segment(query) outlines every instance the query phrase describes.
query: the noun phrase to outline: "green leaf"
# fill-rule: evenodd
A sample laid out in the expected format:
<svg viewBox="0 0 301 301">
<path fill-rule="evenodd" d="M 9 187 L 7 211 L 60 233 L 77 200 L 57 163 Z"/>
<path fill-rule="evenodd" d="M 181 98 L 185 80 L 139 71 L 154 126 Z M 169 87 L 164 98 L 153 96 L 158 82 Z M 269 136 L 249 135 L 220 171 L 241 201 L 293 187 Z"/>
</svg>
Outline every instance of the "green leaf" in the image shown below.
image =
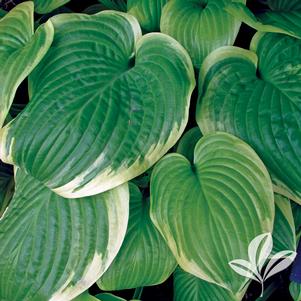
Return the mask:
<svg viewBox="0 0 301 301">
<path fill-rule="evenodd" d="M 167 0 L 151 0 L 153 1 L 145 0 L 128 0 L 127 5 L 127 11 L 131 14 L 136 17 L 139 22 L 142 29 L 147 32 L 160 31 L 160 22 L 162 9 L 164 5 L 169 1 Z"/>
<path fill-rule="evenodd" d="M 274 254 L 281 251 L 288 250 L 296 251 L 297 246 L 296 243 L 296 237 L 294 220 L 290 200 L 280 195 L 276 194 L 274 195 L 275 203 L 275 217 L 273 233 L 273 249 L 272 253 Z"/>
<path fill-rule="evenodd" d="M 246 6 L 239 3 L 230 3 L 226 6 L 225 10 L 239 21 L 243 22 L 259 31 L 266 32 L 271 32 L 282 33 L 290 35 L 296 37 L 301 38 L 301 6 L 299 0 L 291 1 L 290 2 L 273 0 L 274 1 L 270 3 L 279 4 L 274 10 L 268 10 L 258 14 L 254 15 Z M 295 3 L 295 7 L 293 6 Z"/>
<path fill-rule="evenodd" d="M 201 132 L 199 128 L 200 127 L 195 127 L 186 132 L 180 140 L 178 144 L 176 152 L 183 155 L 184 156 L 191 162 L 193 162 L 194 150 L 195 146 L 199 140 L 202 136 Z"/>
<path fill-rule="evenodd" d="M 174 274 L 174 301 L 218 301 L 240 301 L 242 298 L 235 297 L 230 291 L 217 285 L 210 283 L 192 275 L 182 270 L 181 268 L 177 268 Z"/>
<path fill-rule="evenodd" d="M 257 33 L 254 37 L 251 44 L 251 51 L 233 47 L 220 48 L 207 57 L 200 72 L 200 96 L 197 108 L 196 119 L 203 133 L 209 133 L 217 130 L 231 133 L 249 143 L 259 155 L 267 167 L 274 183 L 274 191 L 301 203 L 301 185 L 301 104 L 300 100 L 301 92 L 301 40 L 280 34 L 270 33 Z"/>
<path fill-rule="evenodd" d="M 91 295 L 87 292 L 84 293 L 74 299 L 71 300 L 74 301 L 95 301 L 100 300 Z"/>
<path fill-rule="evenodd" d="M 0 219 L 7 207 L 12 198 L 14 191 L 14 181 L 11 166 L 9 166 L 0 161 Z"/>
<path fill-rule="evenodd" d="M 79 199 L 64 199 L 57 195 L 33 178 L 18 169 L 16 177 L 16 192 L 4 216 L 0 221 L 0 300 L 13 301 L 26 301 L 71 300 L 87 289 L 104 273 L 115 257 L 123 241 L 128 220 L 128 188 L 126 184 L 102 194 Z"/>
<path fill-rule="evenodd" d="M 289 290 L 292 297 L 294 301 L 301 301 L 301 284 L 295 282 L 291 282 L 289 286 Z"/>
<path fill-rule="evenodd" d="M 34 11 L 40 14 L 44 14 L 52 12 L 52 11 L 61 6 L 62 6 L 70 1 L 71 0 L 33 0 L 34 2 Z"/>
<path fill-rule="evenodd" d="M 121 298 L 118 297 L 111 294 L 105 293 L 101 293 L 103 294 L 100 294 L 96 296 L 98 300 L 105 301 L 126 301 L 125 299 Z"/>
<path fill-rule="evenodd" d="M 186 271 L 202 279 L 219 285 L 230 290 L 237 296 L 241 293 L 248 280 L 232 271 L 228 263 L 237 258 L 247 258 L 248 244 L 259 234 L 272 231 L 274 216 L 274 201 L 271 181 L 265 167 L 256 154 L 249 146 L 239 139 L 226 133 L 214 133 L 205 136 L 199 140 L 194 151 L 194 161 L 192 165 L 186 158 L 179 154 L 170 154 L 164 157 L 154 168 L 151 179 L 151 218 L 164 237 L 181 267 Z"/>
<path fill-rule="evenodd" d="M 22 113 L 0 132 L 1 147 L 0 154 L 1 159 L 20 167 L 57 193 L 65 197 L 78 197 L 96 194 L 115 187 L 139 175 L 148 169 L 174 145 L 181 135 L 187 123 L 190 97 L 195 84 L 193 68 L 188 54 L 180 44 L 168 36 L 158 33 L 149 34 L 141 37 L 141 30 L 135 18 L 128 14 L 112 11 L 104 11 L 92 16 L 76 14 L 60 15 L 51 18 L 55 29 L 54 43 L 44 59 L 35 70 L 30 79 L 30 89 L 31 101 Z"/>
<path fill-rule="evenodd" d="M 0 8 L 0 18 L 4 17 L 7 13 L 8 12 Z"/>
<path fill-rule="evenodd" d="M 292 209 L 294 220 L 296 231 L 297 236 L 301 231 L 301 207 L 300 205 L 296 203 L 292 203 Z"/>
<path fill-rule="evenodd" d="M 192 59 L 194 66 L 198 68 L 200 67 L 204 59 L 212 50 L 225 45 L 232 45 L 234 42 L 239 30 L 241 23 L 223 9 L 227 3 L 231 2 L 231 0 L 171 0 L 164 6 L 161 21 L 161 31 L 173 37 L 181 43 L 188 51 Z M 237 1 L 245 4 L 246 0 L 237 0 Z"/>
<path fill-rule="evenodd" d="M 117 11 L 121 11 L 125 12 L 127 9 L 127 0 L 97 0 L 102 4 L 108 9 L 117 10 Z"/>
<path fill-rule="evenodd" d="M 31 72 L 41 60 L 48 50 L 52 42 L 53 36 L 53 28 L 52 23 L 48 22 L 38 28 L 35 35 L 33 29 L 33 2 L 25 2 L 20 4 L 13 9 L 2 18 L 0 20 L 0 35 L 1 39 L 0 52 L 0 80 L 1 84 L 0 95 L 0 128 L 3 125 L 12 103 L 17 89 L 21 83 Z"/>
<path fill-rule="evenodd" d="M 105 291 L 119 290 L 154 285 L 164 282 L 172 273 L 176 267 L 176 263 L 175 259 L 163 238 L 152 222 L 149 215 L 149 197 L 143 197 L 138 187 L 130 182 L 130 212 L 128 228 L 123 244 L 118 254 L 109 268 L 97 283 L 100 288 Z"/>
</svg>

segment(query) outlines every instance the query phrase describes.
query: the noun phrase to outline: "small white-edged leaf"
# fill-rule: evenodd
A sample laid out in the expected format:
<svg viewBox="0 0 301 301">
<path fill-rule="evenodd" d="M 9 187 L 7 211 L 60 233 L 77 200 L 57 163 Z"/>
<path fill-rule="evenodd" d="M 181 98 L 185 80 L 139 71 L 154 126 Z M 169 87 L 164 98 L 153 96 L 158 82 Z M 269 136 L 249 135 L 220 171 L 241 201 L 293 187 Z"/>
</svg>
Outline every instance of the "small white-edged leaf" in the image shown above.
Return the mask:
<svg viewBox="0 0 301 301">
<path fill-rule="evenodd" d="M 248 250 L 248 254 L 250 262 L 253 266 L 257 268 L 258 272 L 260 272 L 264 264 L 268 258 L 272 250 L 273 246 L 273 242 L 271 233 L 265 233 L 260 235 L 259 235 L 254 238 L 249 245 Z"/>
<path fill-rule="evenodd" d="M 275 254 L 270 260 L 266 268 L 263 277 L 264 281 L 265 280 L 269 278 L 279 272 L 286 269 L 289 265 L 291 265 L 295 258 L 297 254 L 296 252 L 289 250 L 285 250 Z M 275 263 L 280 259 L 283 258 L 279 263 L 274 266 Z"/>
<path fill-rule="evenodd" d="M 257 273 L 256 268 L 255 266 L 254 266 L 249 262 L 245 260 L 241 259 L 236 259 L 229 262 L 230 267 L 234 270 L 234 271 L 242 276 L 252 279 L 258 282 L 261 282 L 262 280 L 261 276 Z"/>
</svg>

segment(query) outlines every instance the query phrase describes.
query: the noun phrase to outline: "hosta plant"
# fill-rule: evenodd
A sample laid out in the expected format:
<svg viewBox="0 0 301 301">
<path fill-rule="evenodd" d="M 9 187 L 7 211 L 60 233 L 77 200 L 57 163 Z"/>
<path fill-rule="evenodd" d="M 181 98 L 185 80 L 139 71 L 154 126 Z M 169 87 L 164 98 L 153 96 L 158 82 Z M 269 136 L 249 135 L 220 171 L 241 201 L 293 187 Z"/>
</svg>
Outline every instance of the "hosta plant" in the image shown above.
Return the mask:
<svg viewBox="0 0 301 301">
<path fill-rule="evenodd" d="M 275 0 L 256 1 L 234 0 L 31 0 L 0 0 L 0 295 L 0 301 L 149 301 L 265 301 L 281 295 L 284 300 L 300 301 L 301 283 L 301 189 L 301 117 L 300 112 L 301 90 L 301 30 L 299 1 Z"/>
</svg>

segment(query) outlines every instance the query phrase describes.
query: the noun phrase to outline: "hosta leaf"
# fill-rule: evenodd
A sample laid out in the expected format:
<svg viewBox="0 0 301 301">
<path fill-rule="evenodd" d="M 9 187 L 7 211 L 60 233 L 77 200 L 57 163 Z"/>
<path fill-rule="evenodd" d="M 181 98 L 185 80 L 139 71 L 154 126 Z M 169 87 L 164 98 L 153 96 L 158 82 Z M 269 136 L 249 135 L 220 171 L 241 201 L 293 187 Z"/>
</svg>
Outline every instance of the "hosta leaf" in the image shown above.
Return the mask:
<svg viewBox="0 0 301 301">
<path fill-rule="evenodd" d="M 127 0 L 97 0 L 101 3 L 108 9 L 118 10 L 119 11 L 124 11 L 124 13 L 127 9 Z"/>
<path fill-rule="evenodd" d="M 18 169 L 16 177 L 16 192 L 4 216 L 0 221 L 0 300 L 7 301 L 48 301 L 71 300 L 91 286 L 105 271 L 114 259 L 124 239 L 128 218 L 128 188 L 126 184 L 99 195 L 78 199 L 64 199 L 54 193 L 38 181 Z"/>
<path fill-rule="evenodd" d="M 169 277 L 176 267 L 176 262 L 171 252 L 163 238 L 152 222 L 149 215 L 149 198 L 143 197 L 138 187 L 131 183 L 130 186 L 130 212 L 128 228 L 123 244 L 118 254 L 105 274 L 100 279 L 97 283 L 102 290 L 107 291 L 127 289 L 158 284 L 163 282 Z"/>
<path fill-rule="evenodd" d="M 174 301 L 227 301 L 240 301 L 241 298 L 235 296 L 228 290 L 217 285 L 210 283 L 192 275 L 186 272 L 179 268 L 177 268 L 174 274 Z"/>
<path fill-rule="evenodd" d="M 195 67 L 199 68 L 204 58 L 213 50 L 221 46 L 233 44 L 239 30 L 241 22 L 236 20 L 233 16 L 227 13 L 224 8 L 227 3 L 231 2 L 231 0 L 171 0 L 163 7 L 161 22 L 161 31 L 168 34 L 178 40 L 188 51 Z M 245 0 L 237 0 L 237 2 L 245 3 Z"/>
<path fill-rule="evenodd" d="M 96 296 L 98 300 L 105 301 L 126 301 L 125 299 L 115 296 L 112 294 L 107 293 L 104 293 L 100 294 Z"/>
<path fill-rule="evenodd" d="M 200 131 L 199 127 L 195 127 L 186 132 L 180 140 L 177 147 L 177 153 L 181 154 L 187 158 L 190 162 L 193 162 L 194 148 L 199 139 L 202 137 L 201 131 Z"/>
<path fill-rule="evenodd" d="M 73 301 L 95 301 L 99 300 L 95 297 L 86 292 L 84 293 L 72 300 Z"/>
<path fill-rule="evenodd" d="M 151 0 L 153 1 L 145 0 L 128 0 L 127 5 L 127 11 L 131 14 L 136 17 L 139 22 L 142 29 L 148 32 L 156 31 L 160 31 L 160 21 L 162 9 L 164 5 L 169 1 L 167 0 Z"/>
<path fill-rule="evenodd" d="M 170 149 L 181 136 L 187 122 L 190 98 L 195 83 L 193 69 L 189 56 L 179 43 L 167 36 L 159 33 L 149 34 L 142 37 L 138 23 L 131 15 L 112 11 L 104 11 L 92 16 L 76 14 L 60 15 L 51 18 L 55 28 L 54 44 L 44 59 L 32 75 L 30 89 L 32 97 L 30 103 L 18 117 L 1 131 L 1 146 L 0 155 L 4 161 L 12 163 L 20 167 L 60 195 L 67 197 L 79 197 L 99 193 L 117 186 L 143 173 Z"/>
<path fill-rule="evenodd" d="M 34 6 L 35 12 L 36 12 L 40 14 L 44 14 L 48 13 L 61 6 L 69 2 L 71 0 L 33 0 L 34 2 Z"/>
<path fill-rule="evenodd" d="M 295 282 L 291 282 L 289 286 L 289 290 L 292 297 L 294 301 L 301 301 L 301 284 Z"/>
<path fill-rule="evenodd" d="M 34 35 L 33 20 L 33 2 L 25 2 L 18 5 L 2 18 L 0 20 L 0 34 L 1 38 L 0 51 L 0 81 L 1 85 L 0 92 L 0 127 L 2 127 L 14 98 L 17 88 L 41 60 L 49 48 L 53 38 L 53 28 L 52 23 L 48 22 L 38 28 Z"/>
<path fill-rule="evenodd" d="M 227 12 L 235 17 L 236 19 L 245 23 L 259 31 L 268 32 L 275 32 L 287 34 L 292 36 L 301 38 L 301 6 L 299 0 L 295 1 L 286 2 L 273 10 L 269 10 L 259 13 L 255 16 L 246 6 L 239 3 L 231 3 L 225 8 Z M 280 4 L 281 1 L 272 1 Z M 295 8 L 292 4 L 295 3 Z"/>
<path fill-rule="evenodd" d="M 251 145 L 259 155 L 269 170 L 275 185 L 275 191 L 289 197 L 300 203 L 301 171 L 301 109 L 301 40 L 296 39 L 285 35 L 272 33 L 257 33 L 253 38 L 251 48 L 253 52 L 234 47 L 220 48 L 208 56 L 202 67 L 200 74 L 200 83 L 202 87 L 197 108 L 197 121 L 203 133 L 209 133 L 217 130 L 229 132 L 239 137 Z"/>
<path fill-rule="evenodd" d="M 263 164 L 253 150 L 246 144 L 234 136 L 224 133 L 216 133 L 207 135 L 200 139 L 195 148 L 193 165 L 181 154 L 171 154 L 162 159 L 154 168 L 151 179 L 151 218 L 166 240 L 181 267 L 186 271 L 198 277 L 231 290 L 237 296 L 249 280 L 238 275 L 229 267 L 228 262 L 238 258 L 248 258 L 248 246 L 252 239 L 262 233 L 271 232 L 273 227 L 274 211 L 274 204 L 272 186 L 269 176 Z"/>
<path fill-rule="evenodd" d="M 7 207 L 13 195 L 14 191 L 14 181 L 11 166 L 9 166 L 0 161 L 0 219 Z"/>
<path fill-rule="evenodd" d="M 297 235 L 298 235 L 299 232 L 300 234 L 301 226 L 301 207 L 300 205 L 296 203 L 292 203 L 292 210 L 294 219 L 295 227 Z"/>
<path fill-rule="evenodd" d="M 290 250 L 295 251 L 297 247 L 296 243 L 295 226 L 290 200 L 280 195 L 276 194 L 274 195 L 275 201 L 275 217 L 273 233 L 273 254 L 282 251 L 286 250 Z"/>
<path fill-rule="evenodd" d="M 4 17 L 7 13 L 6 11 L 0 8 L 0 18 Z"/>
</svg>

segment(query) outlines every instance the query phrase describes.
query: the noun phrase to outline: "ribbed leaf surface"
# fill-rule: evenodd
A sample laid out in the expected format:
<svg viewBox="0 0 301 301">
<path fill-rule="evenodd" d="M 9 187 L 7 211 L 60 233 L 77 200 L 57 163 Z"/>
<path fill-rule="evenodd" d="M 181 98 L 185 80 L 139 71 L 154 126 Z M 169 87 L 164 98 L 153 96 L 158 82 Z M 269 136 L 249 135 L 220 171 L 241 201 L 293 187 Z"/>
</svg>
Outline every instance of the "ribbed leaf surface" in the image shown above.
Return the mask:
<svg viewBox="0 0 301 301">
<path fill-rule="evenodd" d="M 243 22 L 254 28 L 259 31 L 268 32 L 275 32 L 287 34 L 296 37 L 301 38 L 301 6 L 299 0 L 298 0 L 298 4 L 292 0 L 290 4 L 286 3 L 282 6 L 278 3 L 279 7 L 277 7 L 277 10 L 268 10 L 262 13 L 256 14 L 256 16 L 245 6 L 239 3 L 231 3 L 226 7 L 226 11 L 238 20 Z M 276 6 L 278 1 L 273 1 Z"/>
<path fill-rule="evenodd" d="M 254 36 L 251 47 L 253 51 L 249 51 L 232 47 L 222 48 L 209 55 L 203 65 L 200 75 L 200 83 L 203 87 L 197 109 L 197 121 L 203 133 L 219 130 L 231 133 L 239 137 L 251 145 L 259 155 L 267 167 L 275 184 L 275 191 L 290 197 L 300 203 L 301 171 L 301 104 L 300 100 L 301 94 L 301 40 L 284 35 L 272 33 L 264 34 L 259 33 Z"/>
<path fill-rule="evenodd" d="M 0 128 L 3 125 L 15 95 L 17 89 L 20 84 L 30 73 L 41 60 L 49 48 L 53 38 L 53 29 L 52 24 L 48 22 L 37 29 L 36 33 L 34 35 L 33 22 L 33 2 L 24 2 L 17 6 L 2 18 L 0 20 L 0 34 L 1 38 L 0 51 L 0 81 L 1 85 L 0 92 Z"/>
<path fill-rule="evenodd" d="M 47 55 L 32 75 L 30 89 L 32 97 L 30 103 L 18 117 L 1 131 L 1 158 L 20 167 L 60 195 L 67 197 L 78 197 L 100 193 L 117 186 L 137 176 L 149 168 L 173 146 L 181 135 L 187 122 L 190 97 L 195 84 L 192 63 L 187 53 L 177 41 L 163 34 L 149 34 L 142 37 L 139 25 L 134 17 L 120 12 L 105 11 L 93 16 L 75 14 L 59 15 L 51 19 L 55 28 L 54 43 Z"/>
<path fill-rule="evenodd" d="M 69 2 L 71 0 L 33 0 L 34 2 L 34 11 L 40 14 L 44 14 L 48 13 L 61 6 Z"/>
<path fill-rule="evenodd" d="M 274 195 L 275 201 L 275 218 L 273 232 L 273 254 L 281 251 L 288 250 L 296 251 L 297 247 L 296 242 L 296 232 L 293 214 L 292 213 L 292 209 L 291 205 L 290 200 L 280 195 L 276 194 Z"/>
<path fill-rule="evenodd" d="M 186 158 L 179 154 L 171 154 L 166 156 L 155 166 L 151 179 L 151 218 L 164 237 L 175 256 L 180 266 L 186 271 L 198 277 L 229 289 L 236 295 L 240 293 L 249 280 L 236 274 L 227 263 L 236 258 L 248 258 L 247 252 L 249 244 L 253 238 L 262 233 L 271 232 L 273 227 L 274 213 L 274 201 L 271 181 L 266 169 L 254 151 L 246 144 L 234 136 L 224 133 L 216 133 L 204 136 L 197 144 L 194 153 L 194 165 L 190 163 Z"/>
<path fill-rule="evenodd" d="M 188 51 L 195 67 L 199 68 L 206 56 L 213 50 L 221 46 L 228 45 L 232 45 L 234 42 L 241 24 L 241 22 L 237 20 L 224 9 L 225 5 L 232 1 L 228 0 L 170 0 L 163 9 L 161 21 L 161 31 L 170 35 L 180 42 Z M 237 0 L 237 2 L 245 3 L 245 0 Z"/>
<path fill-rule="evenodd" d="M 64 199 L 57 195 L 30 176 L 18 169 L 16 177 L 16 192 L 6 212 L 0 222 L 0 301 L 69 301 L 90 287 L 105 271 L 114 259 L 124 239 L 128 218 L 128 188 L 127 184 L 96 196 L 79 199 Z"/>
<path fill-rule="evenodd" d="M 242 300 L 236 297 L 228 290 L 217 285 L 210 283 L 199 278 L 182 270 L 181 268 L 177 268 L 174 274 L 174 301 L 214 301 L 238 301 Z"/>
<path fill-rule="evenodd" d="M 148 32 L 156 31 L 160 31 L 160 22 L 162 9 L 164 5 L 169 1 L 167 0 L 151 0 L 153 1 L 145 0 L 128 0 L 127 5 L 127 11 L 131 14 L 137 18 L 142 29 Z"/>
<path fill-rule="evenodd" d="M 149 215 L 149 198 L 143 198 L 142 194 L 137 186 L 131 183 L 130 186 L 130 213 L 129 222 L 125 239 L 119 252 L 112 264 L 104 275 L 99 279 L 98 284 L 101 289 L 106 291 L 127 289 L 158 284 L 164 282 L 171 274 L 174 270 L 176 265 L 175 259 L 163 238 L 152 222 Z"/>
</svg>

